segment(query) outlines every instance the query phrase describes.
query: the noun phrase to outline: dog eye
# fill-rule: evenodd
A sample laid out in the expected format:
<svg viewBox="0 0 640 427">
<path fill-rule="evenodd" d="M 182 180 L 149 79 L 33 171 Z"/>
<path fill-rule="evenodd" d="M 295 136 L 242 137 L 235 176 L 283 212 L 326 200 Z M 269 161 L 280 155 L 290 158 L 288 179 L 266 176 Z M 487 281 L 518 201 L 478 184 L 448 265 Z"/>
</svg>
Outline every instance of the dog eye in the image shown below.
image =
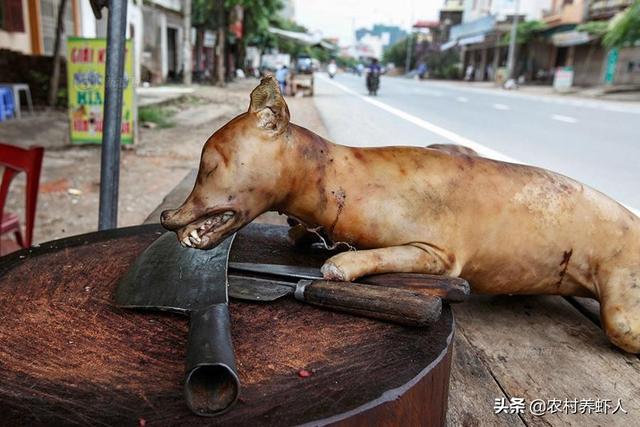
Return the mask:
<svg viewBox="0 0 640 427">
<path fill-rule="evenodd" d="M 210 178 L 208 177 L 213 174 L 216 170 L 218 168 L 218 164 L 217 164 L 207 173 L 206 178 Z"/>
</svg>

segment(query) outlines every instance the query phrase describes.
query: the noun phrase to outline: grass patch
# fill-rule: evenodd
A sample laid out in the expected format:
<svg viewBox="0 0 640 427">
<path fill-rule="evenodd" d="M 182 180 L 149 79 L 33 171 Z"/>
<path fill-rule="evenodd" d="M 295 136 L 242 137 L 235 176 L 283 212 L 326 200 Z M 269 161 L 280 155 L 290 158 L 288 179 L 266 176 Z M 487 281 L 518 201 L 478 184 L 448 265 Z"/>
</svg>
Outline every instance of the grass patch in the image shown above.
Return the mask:
<svg viewBox="0 0 640 427">
<path fill-rule="evenodd" d="M 147 122 L 155 123 L 158 127 L 163 128 L 167 128 L 175 126 L 175 124 L 171 119 L 176 112 L 174 108 L 161 107 L 152 105 L 150 106 L 144 106 L 139 108 L 138 115 L 138 119 L 140 123 Z"/>
</svg>

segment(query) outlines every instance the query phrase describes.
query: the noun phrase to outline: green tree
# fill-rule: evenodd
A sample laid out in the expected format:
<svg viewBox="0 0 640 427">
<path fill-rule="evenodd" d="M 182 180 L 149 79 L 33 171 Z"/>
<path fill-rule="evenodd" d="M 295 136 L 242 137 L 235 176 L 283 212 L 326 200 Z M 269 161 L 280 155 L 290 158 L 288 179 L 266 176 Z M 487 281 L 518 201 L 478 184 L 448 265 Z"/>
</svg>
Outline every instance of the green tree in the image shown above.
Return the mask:
<svg viewBox="0 0 640 427">
<path fill-rule="evenodd" d="M 577 26 L 576 30 L 581 32 L 585 32 L 593 36 L 600 37 L 604 35 L 608 32 L 609 22 L 607 21 L 589 21 L 584 23 Z"/>
<path fill-rule="evenodd" d="M 262 50 L 272 44 L 274 40 L 273 36 L 269 32 L 269 27 L 274 26 L 278 26 L 280 19 L 277 14 L 283 7 L 281 0 L 225 0 L 225 6 L 228 10 L 237 5 L 243 6 L 244 10 L 244 29 L 243 42 L 245 46 L 250 45 L 256 45 Z"/>
<path fill-rule="evenodd" d="M 517 26 L 516 33 L 516 43 L 521 44 L 525 44 L 532 40 L 537 33 L 547 28 L 546 24 L 543 21 L 532 20 L 528 21 L 519 22 Z M 510 40 L 510 32 L 503 34 L 502 43 L 504 44 L 508 44 Z"/>
<path fill-rule="evenodd" d="M 383 59 L 382 57 L 384 63 L 393 63 L 397 66 L 404 66 L 406 61 L 407 47 L 407 37 L 411 37 L 410 43 L 415 47 L 416 37 L 415 33 L 401 39 L 391 46 L 386 49 L 383 54 Z M 412 57 L 412 67 L 414 62 Z"/>
<path fill-rule="evenodd" d="M 614 18 L 613 24 L 611 28 L 603 38 L 603 44 L 607 49 L 620 48 L 629 45 L 633 45 L 636 41 L 640 40 L 640 0 L 635 0 L 633 4 L 618 18 Z"/>
</svg>

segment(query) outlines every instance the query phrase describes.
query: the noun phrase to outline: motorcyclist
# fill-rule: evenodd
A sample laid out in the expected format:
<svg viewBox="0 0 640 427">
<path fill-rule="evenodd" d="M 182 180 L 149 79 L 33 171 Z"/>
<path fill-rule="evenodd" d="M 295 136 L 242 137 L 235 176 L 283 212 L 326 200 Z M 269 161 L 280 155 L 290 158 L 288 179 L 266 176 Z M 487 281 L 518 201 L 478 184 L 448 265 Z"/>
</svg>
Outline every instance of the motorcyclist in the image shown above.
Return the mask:
<svg viewBox="0 0 640 427">
<path fill-rule="evenodd" d="M 382 71 L 382 68 L 376 58 L 373 58 L 367 70 L 366 82 L 368 91 L 370 95 L 376 95 L 379 88 L 380 80 L 380 75 Z"/>
<path fill-rule="evenodd" d="M 334 60 L 333 61 L 332 59 L 327 68 L 327 72 L 328 72 L 330 78 L 334 78 L 337 72 L 337 66 Z"/>
</svg>

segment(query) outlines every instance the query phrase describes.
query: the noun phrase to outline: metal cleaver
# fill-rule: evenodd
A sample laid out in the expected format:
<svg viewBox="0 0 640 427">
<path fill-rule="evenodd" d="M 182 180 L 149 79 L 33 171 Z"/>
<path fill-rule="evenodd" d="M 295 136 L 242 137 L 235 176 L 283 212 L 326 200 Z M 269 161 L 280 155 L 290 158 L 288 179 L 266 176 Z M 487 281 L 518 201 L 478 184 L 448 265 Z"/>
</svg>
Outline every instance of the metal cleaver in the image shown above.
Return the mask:
<svg viewBox="0 0 640 427">
<path fill-rule="evenodd" d="M 116 304 L 121 307 L 160 310 L 189 315 L 190 323 L 187 343 L 186 374 L 184 389 L 187 405 L 196 415 L 209 416 L 220 414 L 229 408 L 238 398 L 240 385 L 236 370 L 234 354 L 231 339 L 227 287 L 227 267 L 230 248 L 235 234 L 228 238 L 213 249 L 205 251 L 181 247 L 173 232 L 167 232 L 150 245 L 138 258 L 120 282 L 116 294 Z"/>
</svg>

